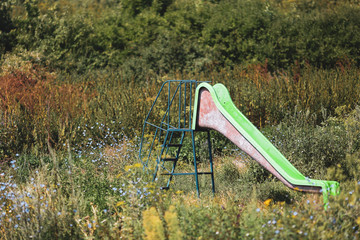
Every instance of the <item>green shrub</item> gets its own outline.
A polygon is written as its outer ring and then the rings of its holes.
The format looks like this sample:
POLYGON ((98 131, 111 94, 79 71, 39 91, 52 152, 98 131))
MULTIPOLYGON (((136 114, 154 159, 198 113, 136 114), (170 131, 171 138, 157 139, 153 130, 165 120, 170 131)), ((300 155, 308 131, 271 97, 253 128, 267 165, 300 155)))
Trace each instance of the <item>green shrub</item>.
POLYGON ((266 64, 262 65, 253 65, 246 68, 237 67, 232 71, 227 71, 223 70, 220 74, 213 78, 213 82, 221 82, 228 88, 234 102, 237 106, 249 119, 253 123, 259 127, 269 124, 274 125, 282 121, 287 115, 296 114, 294 110, 311 113, 311 123, 318 124, 325 120, 328 116, 335 115, 335 109, 340 106, 347 106, 351 109, 354 109, 359 99, 360 80, 358 76, 358 70, 350 65, 346 66, 340 66, 334 69, 327 70, 308 66, 304 69, 294 66, 293 70, 271 74, 268 69, 266 64), (324 108, 328 113, 323 112, 324 108))
POLYGON ((240 171, 247 171, 244 169, 242 170, 237 167, 230 159, 223 159, 224 163, 217 165, 220 168, 215 168, 216 176, 217 183, 218 181, 222 187, 227 186, 232 186, 238 184, 243 184, 243 176, 242 178, 243 173, 240 171))
POLYGON ((187 0, 165 1, 142 0, 121 2, 115 1, 98 2, 90 0, 81 4, 68 1, 28 1, 22 5, 14 3, 11 8, 9 2, 2 3, 4 28, 2 31, 1 52, 25 49, 43 53, 48 63, 54 68, 71 72, 83 73, 91 69, 101 69, 107 66, 124 69, 141 81, 145 74, 141 72, 169 73, 181 70, 191 72, 204 70, 208 67, 219 69, 226 67, 266 62, 272 73, 280 69, 288 69, 297 63, 302 67, 309 65, 330 69, 343 62, 352 62, 359 67, 358 37, 360 33, 359 24, 360 20, 359 7, 351 3, 335 4, 310 4, 294 3, 292 9, 288 10, 287 3, 281 4, 274 2, 233 0, 229 1, 211 1, 195 2, 187 0), (11 15, 9 9, 15 9, 11 15))
MULTIPOLYGON (((346 144, 347 146, 346 132, 343 126, 337 125, 338 126, 330 125, 318 126, 316 127, 302 123, 298 124, 291 124, 281 123, 281 124, 270 129, 271 131, 267 134, 272 142, 287 159, 306 176, 313 178, 316 176, 323 175, 328 167, 337 165, 339 163, 345 158, 347 150, 346 144)), ((302 122, 300 119, 302 114, 295 116, 296 121, 302 122)))
POLYGON ((14 37, 15 37, 13 32, 14 26, 11 16, 11 9, 12 11, 11 5, 11 1, 5 0, 0 3, 0 58, 1 60, 3 54, 7 52, 12 50, 13 46, 17 45, 16 44, 14 37))

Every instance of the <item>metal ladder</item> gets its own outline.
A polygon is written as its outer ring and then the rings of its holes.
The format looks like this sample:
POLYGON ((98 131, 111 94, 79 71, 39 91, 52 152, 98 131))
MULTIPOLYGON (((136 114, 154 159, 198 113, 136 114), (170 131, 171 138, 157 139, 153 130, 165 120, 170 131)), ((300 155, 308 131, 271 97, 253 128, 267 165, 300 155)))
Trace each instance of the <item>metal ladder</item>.
POLYGON ((211 151, 210 131, 206 129, 197 129, 195 130, 191 128, 193 111, 193 96, 196 88, 199 82, 194 80, 170 80, 163 83, 155 100, 145 120, 143 128, 139 154, 139 158, 145 170, 149 169, 152 159, 156 158, 153 176, 153 181, 157 180, 158 170, 166 172, 159 175, 164 176, 169 176, 165 186, 160 188, 165 190, 170 188, 170 184, 172 180, 173 176, 178 176, 193 175, 195 180, 197 195, 200 196, 198 175, 211 175, 212 191, 215 192, 215 188, 213 166, 213 161, 211 151), (210 168, 210 172, 199 172, 197 162, 195 140, 195 131, 206 131, 209 151, 210 168), (185 138, 189 133, 191 136, 193 161, 194 165, 194 172, 175 172, 176 168, 184 142, 185 138), (159 124, 154 124, 151 120, 151 116, 161 101, 159 99, 164 91, 166 84, 168 92, 162 100, 167 98, 166 111, 164 112, 159 124), (154 129, 152 141, 148 148, 144 148, 145 142, 145 134, 150 131, 154 129), (160 148, 156 150, 161 143, 160 148))

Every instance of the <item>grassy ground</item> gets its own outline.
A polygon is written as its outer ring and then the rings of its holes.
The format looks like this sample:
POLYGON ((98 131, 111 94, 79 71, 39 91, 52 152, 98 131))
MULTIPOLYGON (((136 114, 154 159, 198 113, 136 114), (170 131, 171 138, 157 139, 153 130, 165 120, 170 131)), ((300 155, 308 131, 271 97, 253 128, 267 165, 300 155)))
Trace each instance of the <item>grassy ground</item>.
MULTIPOLYGON (((93 142, 90 138, 85 146, 67 146, 68 151, 59 151, 52 154, 39 156, 20 154, 1 165, 0 180, 0 227, 2 239, 119 239, 240 239, 336 239, 343 237, 350 239, 358 239, 360 223, 359 209, 360 181, 358 177, 359 165, 359 153, 348 154, 338 166, 314 176, 341 181, 341 195, 331 198, 328 210, 324 210, 321 196, 316 194, 307 194, 291 191, 276 179, 268 175, 250 159, 240 152, 231 150, 223 155, 215 157, 216 195, 212 195, 210 178, 206 175, 200 178, 201 199, 196 196, 194 179, 190 177, 176 177, 169 191, 161 191, 158 184, 151 181, 152 175, 144 172, 136 157, 138 148, 137 141, 124 137, 109 144, 104 141, 93 142), (36 168, 31 166, 33 162, 39 162, 36 168)), ((185 163, 180 165, 179 171, 191 171, 191 167, 185 163)), ((329 131, 330 127, 322 126, 322 131, 329 131)), ((110 131, 108 137, 116 138, 110 131)), ((205 161, 199 168, 207 167, 205 161)), ((291 128, 300 131, 299 126, 291 128)), ((307 135, 308 140, 313 136, 307 135)), ((273 138, 280 138, 274 134, 273 138)))
MULTIPOLYGON (((172 76, 154 77, 143 83, 125 82, 117 71, 91 72, 78 78, 74 75, 58 75, 32 63, 14 58, 14 62, 3 66, 0 83, 6 97, 0 99, 0 225, 0 239, 142 239, 314 239, 358 239, 360 223, 359 208, 360 115, 358 90, 360 85, 357 68, 325 70, 310 68, 301 70, 295 82, 293 73, 270 74, 263 65, 217 72, 200 73, 195 76, 176 74, 172 76), (329 209, 325 212, 321 196, 291 191, 252 160, 217 133, 211 133, 215 158, 215 173, 216 195, 212 194, 209 176, 200 176, 201 199, 196 196, 194 179, 190 177, 176 177, 169 191, 160 191, 161 181, 153 182, 151 172, 144 172, 137 157, 139 148, 139 134, 144 117, 164 79, 194 78, 201 80, 211 79, 213 83, 222 82, 229 88, 232 97, 242 112, 255 124, 260 127, 262 131, 299 171, 310 178, 340 181, 341 195, 330 199, 329 209)), ((199 144, 200 169, 208 167, 205 153, 200 140, 199 144)), ((179 171, 193 171, 188 161, 180 163, 179 171)), ((190 141, 186 141, 181 157, 187 159, 190 141)))

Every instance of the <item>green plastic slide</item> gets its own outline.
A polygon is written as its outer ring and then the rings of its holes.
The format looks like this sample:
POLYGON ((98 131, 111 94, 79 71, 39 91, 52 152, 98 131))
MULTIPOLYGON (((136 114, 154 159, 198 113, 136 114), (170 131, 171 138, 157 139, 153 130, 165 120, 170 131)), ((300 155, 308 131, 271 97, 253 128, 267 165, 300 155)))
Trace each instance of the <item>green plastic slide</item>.
MULTIPOLYGON (((294 167, 278 150, 241 112, 237 108, 231 99, 229 92, 225 86, 221 84, 217 84, 213 86, 207 83, 202 83, 197 87, 195 99, 194 112, 194 116, 192 124, 192 129, 197 129, 200 116, 199 111, 201 104, 209 104, 201 101, 201 96, 202 92, 206 91, 211 94, 212 100, 217 109, 222 115, 239 133, 230 133, 233 134, 241 134, 244 139, 255 149, 257 155, 261 155, 265 160, 263 163, 258 161, 261 165, 271 165, 270 168, 275 170, 274 175, 281 176, 281 179, 287 185, 296 190, 305 191, 309 191, 306 189, 311 189, 312 193, 316 189, 323 194, 325 204, 327 204, 329 194, 334 195, 339 194, 339 183, 335 181, 316 180, 307 178, 294 167)), ((230 137, 225 134, 225 137, 230 137)))

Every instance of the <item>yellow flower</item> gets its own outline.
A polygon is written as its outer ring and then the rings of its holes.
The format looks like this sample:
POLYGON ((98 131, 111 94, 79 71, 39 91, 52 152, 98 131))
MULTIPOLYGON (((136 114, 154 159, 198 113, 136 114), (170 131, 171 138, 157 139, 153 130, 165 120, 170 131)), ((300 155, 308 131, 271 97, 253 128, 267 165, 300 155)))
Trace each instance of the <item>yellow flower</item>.
POLYGON ((176 210, 174 206, 170 206, 168 211, 165 212, 164 217, 167 224, 168 231, 169 235, 169 240, 179 240, 183 239, 183 234, 181 231, 180 224, 177 215, 176 210))
POLYGON ((164 240, 165 238, 165 234, 163 225, 158 213, 155 207, 151 207, 150 209, 144 211, 143 214, 143 224, 145 236, 143 237, 147 240, 164 240))
POLYGON ((127 172, 133 168, 141 168, 142 167, 141 163, 137 163, 133 165, 129 165, 125 166, 125 171, 127 172))
POLYGON ((117 207, 121 206, 125 204, 125 201, 119 201, 116 205, 117 207))
POLYGON ((137 163, 133 165, 135 169, 136 168, 141 168, 142 167, 141 163, 137 163))
POLYGON ((272 199, 268 199, 264 201, 264 204, 267 208, 269 206, 272 201, 272 199))
POLYGON ((360 226, 360 216, 356 219, 356 223, 360 226))

